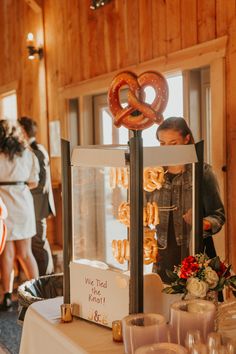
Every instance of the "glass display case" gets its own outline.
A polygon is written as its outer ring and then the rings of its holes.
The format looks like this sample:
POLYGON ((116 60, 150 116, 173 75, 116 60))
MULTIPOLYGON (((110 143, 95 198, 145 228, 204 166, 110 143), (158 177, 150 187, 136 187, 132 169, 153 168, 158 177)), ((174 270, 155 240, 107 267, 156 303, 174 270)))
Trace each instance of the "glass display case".
MULTIPOLYGON (((75 147, 72 154, 72 205, 73 237, 73 260, 83 258, 101 261, 112 267, 125 271, 129 269, 129 242, 130 212, 129 165, 128 159, 129 151, 128 146, 90 146, 86 147, 75 147)), ((172 239, 167 240, 168 228, 174 226, 169 224, 169 217, 173 220, 175 226, 172 231, 175 236, 175 241, 179 247, 177 265, 184 256, 194 253, 194 241, 194 221, 191 221, 191 215, 194 211, 193 198, 193 174, 194 164, 197 160, 194 145, 164 146, 144 148, 143 190, 144 196, 143 210, 144 244, 144 265, 151 265, 147 268, 152 272, 152 264, 158 262, 158 251, 161 255, 168 244, 172 239), (174 184, 173 180, 174 175, 168 172, 168 167, 176 165, 183 166, 184 173, 180 173, 174 184), (156 250, 154 241, 156 239, 156 250)))
MULTIPOLYGON (((141 297, 145 292, 144 307, 145 311, 145 302, 151 304, 148 311, 153 313, 157 302, 152 297, 158 281, 152 272, 159 273, 164 283, 169 281, 163 277, 167 268, 171 269, 174 264, 178 264, 183 257, 195 253, 195 224, 194 220, 195 210, 195 200, 194 171, 197 160, 195 145, 180 145, 174 146, 147 147, 143 149, 143 164, 141 190, 143 203, 140 215, 132 213, 137 207, 134 202, 132 187, 134 175, 131 167, 129 146, 100 146, 74 147, 69 167, 71 187, 71 216, 67 209, 64 214, 68 214, 69 224, 71 220, 72 252, 70 262, 70 301, 78 306, 74 314, 94 322, 111 327, 112 320, 120 319, 129 313, 135 312, 130 306, 133 300, 134 305, 139 304, 143 307, 143 299, 132 299, 133 290, 132 281, 141 293, 141 297), (134 241, 136 235, 136 222, 141 225, 142 249, 134 241), (176 166, 181 166, 181 172, 173 177, 170 171, 176 166), (137 274, 142 280, 146 277, 146 285, 133 281, 137 274), (141 266, 141 271, 134 266, 133 255, 141 266), (175 252, 167 252, 167 243, 172 245, 175 252), (147 273, 143 278, 143 273, 147 273), (140 258, 140 249, 142 254, 140 258)), ((64 262, 65 270, 64 274, 68 274, 64 262)), ((65 289, 69 288, 66 283, 65 289)))

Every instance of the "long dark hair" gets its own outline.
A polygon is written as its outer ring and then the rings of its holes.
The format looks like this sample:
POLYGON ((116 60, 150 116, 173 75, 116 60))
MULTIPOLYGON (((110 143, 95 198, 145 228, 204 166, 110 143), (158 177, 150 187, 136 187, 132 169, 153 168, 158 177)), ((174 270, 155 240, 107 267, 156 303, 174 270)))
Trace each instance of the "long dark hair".
MULTIPOLYGON (((38 127, 36 121, 35 121, 31 118, 24 116, 18 119, 19 124, 20 124, 26 133, 29 138, 36 137, 38 127)), ((30 145, 33 150, 39 150, 37 140, 36 142, 36 138, 30 145)))
POLYGON ((165 119, 161 125, 157 128, 156 135, 156 136, 159 141, 159 132, 165 130, 173 130, 179 132, 184 139, 188 134, 190 137, 188 144, 194 144, 194 138, 192 132, 184 118, 180 117, 170 117, 166 119, 165 119))
POLYGON ((0 120, 0 153, 2 153, 8 157, 11 161, 13 160, 15 155, 20 156, 22 156, 24 149, 25 151, 26 145, 26 141, 25 141, 20 127, 17 122, 5 120, 0 120))

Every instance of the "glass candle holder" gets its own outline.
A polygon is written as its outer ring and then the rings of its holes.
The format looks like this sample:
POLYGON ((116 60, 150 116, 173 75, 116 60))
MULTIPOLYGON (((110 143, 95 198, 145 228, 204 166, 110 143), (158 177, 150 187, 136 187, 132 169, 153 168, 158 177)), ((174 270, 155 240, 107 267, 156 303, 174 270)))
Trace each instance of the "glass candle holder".
POLYGON ((145 346, 143 346, 139 348, 135 351, 135 354, 187 354, 187 350, 182 346, 178 345, 179 344, 168 343, 162 342, 164 343, 153 344, 145 346))
POLYGON ((190 351, 192 348, 194 344, 202 343, 201 342, 201 335, 199 330, 191 330, 187 332, 185 340, 185 347, 190 351))
POLYGON ((62 304, 61 307, 61 322, 66 323, 72 322, 73 319, 72 314, 72 305, 70 304, 62 304))
POLYGON ((116 320, 112 322, 112 331, 113 341, 118 342, 123 342, 122 329, 122 322, 120 320, 116 320))
POLYGON ((215 348, 219 348, 217 347, 221 346, 222 342, 222 338, 220 333, 214 332, 210 332, 207 337, 207 345, 209 349, 210 350, 215 348))
POLYGON ((171 305, 170 312, 170 321, 171 341, 178 344, 185 345, 185 341, 186 335, 188 331, 199 330, 203 341, 207 341, 206 340, 208 333, 214 331, 214 323, 216 315, 216 309, 215 305, 211 302, 204 300, 198 299, 193 300, 184 300, 175 302, 171 305))
POLYGON ((147 313, 131 314, 122 319, 122 328, 124 347, 126 354, 134 354, 136 349, 144 345, 168 341, 168 327, 164 316, 157 314, 147 313))
POLYGON ((200 343, 195 343, 197 344, 193 344, 193 345, 190 352, 192 354, 208 354, 208 349, 206 344, 200 343))

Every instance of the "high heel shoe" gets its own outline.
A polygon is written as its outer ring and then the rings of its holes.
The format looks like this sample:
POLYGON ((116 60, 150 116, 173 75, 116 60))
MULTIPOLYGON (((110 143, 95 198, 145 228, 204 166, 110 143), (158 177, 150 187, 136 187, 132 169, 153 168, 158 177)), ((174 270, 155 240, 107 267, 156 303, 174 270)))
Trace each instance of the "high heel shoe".
POLYGON ((10 293, 5 293, 4 296, 2 303, 0 303, 0 311, 7 311, 11 310, 13 305, 12 304, 12 300, 11 298, 12 294, 10 293))

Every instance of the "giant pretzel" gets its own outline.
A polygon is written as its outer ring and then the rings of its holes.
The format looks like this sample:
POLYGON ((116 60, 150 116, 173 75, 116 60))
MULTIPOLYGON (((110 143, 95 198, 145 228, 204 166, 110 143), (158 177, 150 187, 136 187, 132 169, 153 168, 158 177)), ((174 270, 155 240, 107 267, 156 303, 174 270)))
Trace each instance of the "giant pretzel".
POLYGON ((110 110, 114 117, 114 125, 118 127, 123 126, 131 130, 142 130, 151 126, 155 123, 160 124, 163 120, 162 114, 166 107, 168 99, 168 86, 165 78, 159 72, 145 72, 139 76, 138 76, 132 72, 126 71, 128 72, 121 72, 112 80, 108 94, 108 103, 110 110), (125 87, 128 86, 128 95, 127 93, 128 107, 123 108, 120 102, 119 93, 120 89, 125 87), (155 92, 155 98, 151 104, 145 103, 145 88, 151 86, 155 92))

